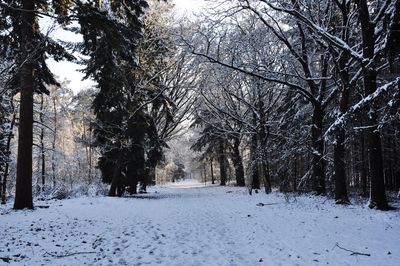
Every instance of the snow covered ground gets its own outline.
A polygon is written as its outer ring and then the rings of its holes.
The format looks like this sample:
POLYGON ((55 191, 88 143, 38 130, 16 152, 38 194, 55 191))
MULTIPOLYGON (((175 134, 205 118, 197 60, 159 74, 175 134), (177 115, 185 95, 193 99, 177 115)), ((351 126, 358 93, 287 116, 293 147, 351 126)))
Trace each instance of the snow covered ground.
POLYGON ((286 198, 283 194, 275 193, 268 195, 261 193, 249 196, 245 189, 226 187, 204 187, 200 184, 185 182, 150 189, 150 194, 124 198, 95 197, 78 198, 60 201, 35 202, 50 208, 39 208, 34 211, 11 211, 11 205, 7 205, 0 210, 0 265, 188 265, 381 265, 400 265, 400 211, 387 212, 375 211, 359 205, 337 206, 332 201, 322 197, 300 196, 286 198), (352 254, 353 250, 362 254, 352 254))

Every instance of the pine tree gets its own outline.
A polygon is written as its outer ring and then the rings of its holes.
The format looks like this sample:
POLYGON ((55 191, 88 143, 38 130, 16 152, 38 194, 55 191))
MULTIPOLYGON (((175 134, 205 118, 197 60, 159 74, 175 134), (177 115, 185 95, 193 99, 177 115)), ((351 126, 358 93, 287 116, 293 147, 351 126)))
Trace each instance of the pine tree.
POLYGON ((107 7, 100 1, 75 1, 55 0, 50 2, 37 0, 21 0, 17 1, 1 0, 1 29, 9 28, 10 34, 2 37, 1 50, 8 52, 10 56, 14 56, 16 65, 14 72, 13 84, 21 93, 18 151, 16 195, 14 209, 33 208, 32 195, 32 153, 33 109, 33 93, 48 93, 45 85, 58 85, 45 61, 49 55, 56 60, 66 59, 70 60, 74 59, 65 49, 62 45, 41 32, 38 22, 39 15, 56 18, 58 23, 67 28, 71 21, 77 20, 81 26, 76 30, 84 36, 83 53, 90 56, 86 70, 87 76, 93 77, 99 83, 99 87, 104 89, 115 81, 118 89, 123 89, 123 86, 118 86, 119 79, 125 76, 113 74, 112 67, 123 65, 136 65, 135 50, 141 33, 142 25, 139 17, 143 14, 143 10, 148 4, 144 1, 139 0, 123 1, 110 1, 107 7))
POLYGON ((96 118, 94 125, 95 143, 101 149, 102 153, 99 163, 103 181, 111 184, 109 196, 122 195, 125 184, 129 183, 131 187, 131 192, 136 192, 136 184, 139 176, 143 176, 145 155, 144 150, 145 135, 147 127, 146 115, 141 108, 144 98, 142 91, 138 87, 133 74, 138 65, 137 51, 143 32, 143 22, 141 18, 147 5, 146 1, 131 1, 122 3, 121 1, 110 1, 110 7, 101 4, 95 5, 89 3, 81 4, 78 8, 79 20, 81 27, 80 32, 84 37, 82 53, 90 57, 86 64, 85 74, 97 82, 98 92, 93 103, 93 107, 96 118))
MULTIPOLYGON (((58 60, 66 58, 72 61, 73 57, 67 53, 65 49, 49 37, 41 32, 38 22, 39 14, 46 15, 51 13, 49 4, 45 1, 33 0, 21 0, 17 1, 3 0, 0 1, 1 9, 1 15, 8 24, 3 23, 2 27, 7 27, 10 33, 2 37, 1 50, 5 51, 11 57, 15 58, 15 67, 13 70, 13 78, 12 86, 20 92, 20 104, 17 170, 17 177, 15 201, 14 205, 14 209, 33 208, 32 193, 32 153, 33 121, 33 97, 34 93, 48 93, 45 84, 51 84, 58 85, 52 74, 46 64, 45 60, 50 56, 58 60)), ((69 1, 60 1, 53 1, 53 4, 65 8, 69 1)), ((60 14, 61 9, 57 9, 55 14, 60 14)))

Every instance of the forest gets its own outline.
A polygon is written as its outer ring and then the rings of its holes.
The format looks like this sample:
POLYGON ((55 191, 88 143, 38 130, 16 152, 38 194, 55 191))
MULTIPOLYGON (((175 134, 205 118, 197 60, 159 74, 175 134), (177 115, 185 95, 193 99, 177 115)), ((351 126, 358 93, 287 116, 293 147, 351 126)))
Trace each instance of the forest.
MULTIPOLYGON (((133 0, 0 0, 0 196, 4 215, 12 210, 48 208, 54 200, 78 200, 88 197, 120 197, 124 199, 163 199, 165 185, 167 194, 195 180, 207 189, 215 189, 206 197, 240 199, 245 211, 245 202, 270 206, 265 200, 303 201, 306 205, 323 207, 326 201, 333 202, 332 209, 347 212, 349 208, 366 208, 357 218, 364 219, 368 215, 387 215, 393 224, 391 230, 399 231, 400 183, 400 0, 235 0, 187 1, 188 8, 179 10, 180 1, 133 0)), ((393 238, 390 254, 393 261, 363 262, 372 265, 393 265, 400 241, 393 238)), ((211 265, 250 265, 255 263, 236 257, 234 261, 214 261, 211 265)), ((336 242, 336 249, 353 252, 352 257, 366 257, 372 254, 345 249, 336 242)), ((285 263, 281 258, 274 263, 312 265, 298 258, 285 263)), ((0 259, 6 262, 14 260, 4 254, 6 247, 0 246, 0 259)), ((68 257, 80 252, 61 255, 47 252, 50 257, 68 257)), ((194 261, 193 265, 210 265, 207 261, 194 261)), ((191 188, 194 196, 205 191, 191 188)), ((283 207, 270 207, 279 214, 283 207)), ((177 197, 190 198, 188 191, 177 197)), ((147 216, 146 203, 140 208, 147 216)), ((25 263, 24 256, 15 262, 25 263)), ((171 264, 160 258, 161 264, 171 264)), ((132 263, 118 261, 124 266, 132 263)), ((261 264, 266 258, 257 258, 261 264)))

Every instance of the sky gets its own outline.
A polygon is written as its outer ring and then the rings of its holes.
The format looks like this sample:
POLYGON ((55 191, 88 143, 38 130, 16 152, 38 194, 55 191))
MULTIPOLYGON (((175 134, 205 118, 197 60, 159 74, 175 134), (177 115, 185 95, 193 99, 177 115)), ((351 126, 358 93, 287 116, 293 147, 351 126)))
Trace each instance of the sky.
POLYGON ((177 13, 182 14, 194 13, 198 11, 203 8, 205 4, 204 0, 173 0, 173 2, 176 6, 177 13))
MULTIPOLYGON (((91 80, 81 80, 84 78, 84 74, 78 71, 84 67, 73 63, 65 61, 56 62, 52 59, 48 59, 47 62, 49 66, 52 71, 57 77, 60 82, 66 80, 70 81, 69 88, 73 90, 75 94, 76 93, 83 89, 89 88, 95 86, 95 83, 91 80)), ((198 11, 204 6, 204 0, 172 0, 175 5, 176 13, 178 16, 189 15, 198 11)), ((80 35, 75 34, 59 29, 54 29, 50 34, 53 38, 58 39, 65 41, 78 42, 82 39, 80 35)), ((42 28, 45 31, 52 28, 53 24, 49 21, 44 19, 40 23, 42 28)))

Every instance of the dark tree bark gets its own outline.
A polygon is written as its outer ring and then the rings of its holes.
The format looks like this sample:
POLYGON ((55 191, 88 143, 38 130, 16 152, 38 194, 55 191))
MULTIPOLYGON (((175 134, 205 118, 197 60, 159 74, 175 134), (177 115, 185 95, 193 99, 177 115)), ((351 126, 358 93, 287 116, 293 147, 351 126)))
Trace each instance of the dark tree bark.
POLYGON ((346 179, 345 160, 345 148, 344 144, 345 140, 345 134, 343 129, 339 129, 340 132, 337 132, 335 141, 334 150, 334 168, 335 174, 334 172, 335 186, 335 200, 337 204, 349 204, 350 202, 348 198, 346 179))
POLYGON ((225 186, 226 185, 227 177, 227 166, 226 162, 225 149, 224 140, 220 140, 219 146, 218 148, 218 152, 220 168, 220 184, 221 186, 225 186))
MULTIPOLYGON (((335 201, 339 204, 349 204, 347 189, 346 166, 345 158, 346 154, 345 149, 346 133, 345 128, 341 127, 336 131, 334 146, 334 169, 335 191, 335 201)), ((339 115, 346 113, 348 110, 350 91, 350 82, 348 64, 350 60, 350 54, 346 51, 342 51, 341 55, 334 54, 337 59, 335 63, 335 67, 341 81, 339 105, 339 115)), ((341 11, 341 20, 342 18, 341 26, 342 30, 341 34, 341 38, 347 42, 349 38, 347 29, 349 6, 344 0, 340 4, 337 0, 336 3, 341 11)))
POLYGON ((44 109, 44 98, 42 93, 41 97, 40 106, 40 110, 39 119, 41 124, 40 133, 40 150, 41 158, 40 156, 41 162, 41 191, 44 191, 45 187, 46 179, 46 165, 45 146, 44 142, 45 130, 43 125, 44 123, 44 118, 43 120, 44 113, 43 115, 44 109))
POLYGON ((297 179, 298 171, 297 160, 297 156, 294 157, 293 168, 293 192, 296 192, 297 190, 297 179))
POLYGON ((375 131, 379 130, 374 125, 373 127, 374 122, 377 122, 376 114, 370 114, 372 119, 369 119, 368 123, 372 128, 367 130, 366 134, 367 140, 367 146, 368 157, 370 168, 370 207, 375 207, 383 210, 388 209, 388 205, 386 197, 383 170, 383 165, 381 145, 381 140, 380 133, 375 131))
POLYGON ((323 124, 323 112, 322 108, 318 105, 314 104, 312 119, 311 135, 312 149, 312 169, 311 174, 313 190, 315 191, 317 195, 321 195, 326 193, 325 174, 325 165, 323 156, 324 154, 323 124))
POLYGON ((263 179, 264 185, 265 193, 268 193, 267 194, 272 192, 272 188, 271 183, 269 172, 269 167, 268 163, 263 161, 260 165, 260 172, 262 177, 263 175, 263 179))
MULTIPOLYGON (((366 128, 365 133, 370 171, 371 188, 370 191, 370 207, 384 210, 389 208, 386 196, 384 181, 383 167, 382 148, 381 137, 378 126, 377 108, 376 103, 370 103, 368 107, 369 108, 365 126, 366 128)), ((363 57, 368 60, 368 62, 364 62, 362 68, 363 76, 364 94, 366 98, 377 90, 377 73, 375 61, 375 26, 371 20, 369 12, 367 0, 358 0, 358 11, 361 23, 363 57)))
POLYGON ((400 189, 400 175, 399 168, 400 168, 398 164, 399 160, 398 159, 398 150, 396 142, 396 137, 394 137, 393 140, 393 145, 392 143, 393 148, 393 152, 394 170, 394 177, 395 187, 395 191, 399 191, 400 189))
POLYGON ((22 0, 22 9, 26 11, 22 13, 21 34, 21 47, 24 52, 21 60, 27 60, 21 65, 20 76, 20 89, 21 93, 20 106, 20 115, 19 130, 18 149, 17 168, 16 187, 14 209, 22 209, 26 208, 33 209, 32 188, 32 155, 33 133, 33 97, 35 85, 35 68, 33 52, 35 48, 34 41, 34 37, 37 26, 36 27, 35 6, 35 1, 29 0, 22 0))
POLYGON ((232 154, 232 161, 235 169, 236 185, 239 186, 245 186, 244 171, 243 163, 242 158, 240 154, 240 139, 238 138, 234 138, 232 154))
MULTIPOLYGON (((57 123, 57 116, 56 99, 57 98, 53 97, 53 102, 54 122, 54 128, 52 146, 52 161, 51 163, 52 171, 53 187, 57 186, 56 185, 56 163, 55 165, 56 159, 56 150, 57 132, 58 134, 57 128, 58 130, 57 123)), ((89 164, 89 183, 90 185, 91 175, 91 153, 89 156, 90 159, 89 164)), ((89 144, 90 148, 89 148, 91 152, 91 143, 89 144)))
MULTIPOLYGON (((1 194, 1 204, 6 204, 7 185, 7 181, 9 172, 9 161, 7 161, 5 165, 4 172, 4 174, 1 186, 2 193, 1 194)), ((11 141, 13 137, 13 131, 15 124, 16 116, 15 109, 14 112, 11 122, 10 130, 8 135, 7 140, 6 153, 9 155, 11 152, 11 141)))
POLYGON ((207 182, 207 177, 206 164, 204 161, 203 163, 202 171, 203 175, 203 179, 205 186, 207 182))
POLYGON ((156 183, 156 172, 157 164, 151 164, 149 170, 149 177, 148 179, 151 185, 155 185, 156 183))
POLYGON ((127 177, 129 181, 129 188, 128 192, 132 195, 133 194, 137 194, 137 187, 138 181, 137 170, 134 162, 130 162, 128 165, 127 172, 127 177))
POLYGON ((258 159, 259 169, 258 171, 261 178, 262 176, 265 191, 268 195, 272 190, 271 183, 269 173, 267 155, 267 140, 269 136, 269 132, 267 127, 265 123, 266 119, 266 110, 264 102, 261 96, 261 92, 259 86, 257 91, 259 102, 258 100, 257 106, 260 119, 259 129, 258 138, 257 136, 258 147, 257 152, 258 150, 258 159))
POLYGON ((251 184, 251 188, 254 189, 260 189, 260 178, 258 166, 257 149, 257 135, 255 134, 253 134, 251 138, 250 155, 250 164, 251 184))
POLYGON ((386 162, 385 173, 386 180, 385 182, 386 188, 390 190, 394 190, 395 188, 394 172, 393 168, 394 148, 396 146, 392 145, 394 144, 392 134, 390 130, 387 135, 387 139, 386 140, 388 145, 387 146, 387 151, 384 155, 384 162, 386 162))
POLYGON ((213 157, 210 158, 211 177, 212 184, 215 184, 214 170, 213 167, 213 157))
POLYGON ((120 190, 122 180, 120 179, 122 179, 121 174, 122 176, 122 168, 121 166, 122 156, 123 155, 119 154, 113 164, 112 177, 110 189, 108 195, 109 196, 111 197, 120 196, 121 188, 120 190))
POLYGON ((361 141, 360 139, 361 145, 361 152, 360 150, 361 156, 361 180, 362 190, 362 194, 364 197, 367 196, 368 179, 367 176, 367 168, 365 156, 365 141, 364 132, 361 132, 361 141))

